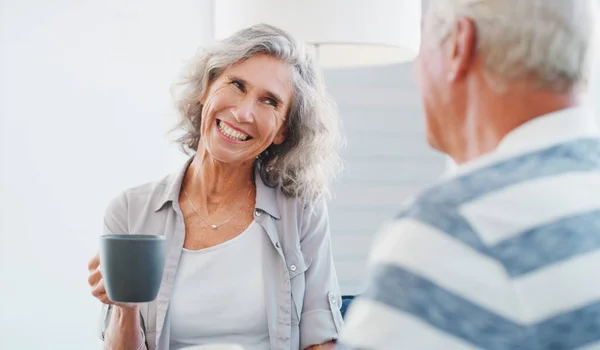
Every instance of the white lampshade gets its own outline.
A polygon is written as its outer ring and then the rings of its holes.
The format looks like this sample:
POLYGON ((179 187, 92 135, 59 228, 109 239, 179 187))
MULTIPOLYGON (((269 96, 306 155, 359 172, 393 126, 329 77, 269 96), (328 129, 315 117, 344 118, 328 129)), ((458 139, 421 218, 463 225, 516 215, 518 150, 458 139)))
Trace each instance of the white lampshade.
POLYGON ((418 51, 420 40, 421 0, 215 0, 214 34, 217 40, 227 37, 239 30, 258 23, 264 23, 280 27, 304 42, 314 45, 319 62, 322 67, 351 67, 405 62, 414 59, 418 51))

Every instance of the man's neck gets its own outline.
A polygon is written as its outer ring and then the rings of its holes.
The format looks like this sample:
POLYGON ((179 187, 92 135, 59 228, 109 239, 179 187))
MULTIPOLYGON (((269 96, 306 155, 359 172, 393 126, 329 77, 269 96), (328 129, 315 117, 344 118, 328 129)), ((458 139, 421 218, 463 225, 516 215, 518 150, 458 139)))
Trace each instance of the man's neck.
POLYGON ((505 136, 517 128, 535 118, 557 111, 579 105, 580 101, 575 94, 562 94, 547 92, 526 92, 512 91, 501 96, 496 95, 482 96, 474 101, 467 110, 462 124, 455 127, 454 137, 449 140, 449 153, 456 162, 460 164, 470 161, 490 152, 496 148, 505 136))

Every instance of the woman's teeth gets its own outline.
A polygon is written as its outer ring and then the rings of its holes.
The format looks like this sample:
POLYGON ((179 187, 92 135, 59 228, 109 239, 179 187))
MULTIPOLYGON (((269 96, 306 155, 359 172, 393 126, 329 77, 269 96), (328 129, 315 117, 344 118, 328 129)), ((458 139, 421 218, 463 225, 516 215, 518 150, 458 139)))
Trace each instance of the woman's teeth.
POLYGON ((224 135, 233 140, 240 141, 245 141, 250 136, 245 134, 231 128, 221 121, 218 121, 217 126, 218 124, 218 127, 224 135))

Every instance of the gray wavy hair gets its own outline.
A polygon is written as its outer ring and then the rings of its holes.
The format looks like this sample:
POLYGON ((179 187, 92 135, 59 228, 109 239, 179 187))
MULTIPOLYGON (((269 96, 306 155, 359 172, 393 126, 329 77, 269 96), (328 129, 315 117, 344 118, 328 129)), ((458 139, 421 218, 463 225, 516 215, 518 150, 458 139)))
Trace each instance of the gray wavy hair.
POLYGON ((589 79, 594 51, 593 40, 597 17, 597 0, 430 0, 426 18, 426 33, 433 35, 440 41, 444 40, 451 32, 458 19, 463 16, 469 17, 475 22, 477 29, 477 49, 482 55, 486 70, 491 73, 487 80, 501 90, 505 89, 511 81, 532 77, 538 87, 558 92, 563 92, 586 85, 589 79))
POLYGON ((261 24, 244 29, 206 49, 193 61, 179 86, 181 88, 176 106, 181 117, 176 129, 183 130, 183 135, 177 140, 185 153, 190 154, 196 151, 201 138, 200 129, 202 114, 201 98, 206 92, 210 84, 228 67, 258 54, 266 54, 284 61, 290 65, 292 73, 293 96, 290 108, 284 125, 287 129, 287 139, 280 145, 270 145, 257 159, 254 164, 259 171, 262 180, 271 187, 279 187, 286 196, 300 199, 309 202, 331 194, 330 185, 342 168, 342 162, 338 151, 345 144, 340 132, 340 122, 335 104, 326 92, 322 77, 313 57, 304 44, 297 41, 289 34, 278 28, 269 25, 261 24))

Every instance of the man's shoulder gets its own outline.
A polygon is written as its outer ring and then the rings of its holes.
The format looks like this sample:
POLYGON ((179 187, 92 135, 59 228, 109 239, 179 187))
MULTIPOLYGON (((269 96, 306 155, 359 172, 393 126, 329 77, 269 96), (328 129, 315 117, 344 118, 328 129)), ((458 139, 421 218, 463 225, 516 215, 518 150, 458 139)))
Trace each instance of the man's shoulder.
POLYGON ((600 139, 590 138, 561 143, 525 153, 503 158, 493 158, 482 166, 478 166, 463 172, 458 172, 455 176, 443 179, 421 192, 412 203, 417 209, 422 208, 441 210, 450 210, 478 198, 513 186, 574 172, 600 171, 600 139))
MULTIPOLYGON (((600 209, 596 201, 588 195, 597 191, 599 186, 598 175, 600 168, 600 141, 591 139, 562 144, 494 162, 467 172, 442 180, 421 192, 403 208, 399 212, 393 222, 394 231, 404 227, 404 222, 418 222, 421 229, 431 230, 461 242, 476 250, 484 252, 489 244, 510 238, 518 243, 518 239, 529 230, 546 228, 551 229, 547 224, 561 218, 570 218, 576 213, 580 213, 582 208, 593 210, 600 209)), ((570 225, 580 222, 573 221, 570 225)))

